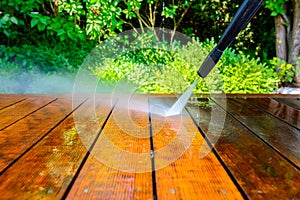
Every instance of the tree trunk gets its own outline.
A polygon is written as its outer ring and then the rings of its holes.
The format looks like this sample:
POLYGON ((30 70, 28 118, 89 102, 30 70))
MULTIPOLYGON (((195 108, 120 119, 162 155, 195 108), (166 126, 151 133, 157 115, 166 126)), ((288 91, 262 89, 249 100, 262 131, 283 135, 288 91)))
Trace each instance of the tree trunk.
MULTIPOLYGON (((293 5, 293 19, 292 30, 291 34, 289 38, 289 45, 288 62, 296 66, 298 59, 298 58, 300 55, 300 0, 294 0, 292 1, 293 5)), ((296 71, 296 75, 294 79, 294 80, 296 83, 296 85, 300 86, 300 72, 298 71, 296 71)), ((296 68, 299 70, 299 67, 296 68)))
POLYGON ((278 15, 276 16, 275 17, 275 23, 276 41, 276 53, 277 57, 278 57, 283 60, 287 60, 287 30, 285 25, 284 24, 285 21, 284 20, 282 15, 278 15))

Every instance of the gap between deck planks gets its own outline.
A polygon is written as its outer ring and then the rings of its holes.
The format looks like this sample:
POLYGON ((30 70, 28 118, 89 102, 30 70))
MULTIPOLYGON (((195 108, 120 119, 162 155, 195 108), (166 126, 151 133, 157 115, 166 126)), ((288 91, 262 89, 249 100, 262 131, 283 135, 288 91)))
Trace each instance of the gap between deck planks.
MULTIPOLYGON (((91 151, 91 156, 89 156, 68 194, 66 199, 153 199, 153 194, 151 170, 150 145, 149 139, 148 112, 142 112, 132 111, 129 113, 123 106, 128 102, 122 102, 122 99, 119 99, 112 113, 95 144, 95 146, 91 151)), ((147 102, 147 98, 142 98, 139 100, 147 102)))
MULTIPOLYGON (((118 119, 110 117, 99 138, 91 154, 96 156, 89 157, 69 193, 68 199, 128 199, 183 199, 181 198, 195 199, 213 197, 220 197, 225 199, 242 198, 236 187, 220 164, 211 153, 206 160, 197 159, 201 142, 201 135, 198 134, 197 140, 193 145, 193 149, 189 149, 185 159, 181 162, 182 156, 171 166, 152 172, 150 150, 148 113, 136 112, 130 112, 131 119, 129 119, 126 112, 118 104, 114 110, 112 116, 118 116, 118 119), (122 156, 121 157, 117 149, 112 149, 106 137, 117 147, 130 153, 122 156), (103 162, 109 162, 112 168, 98 162, 97 158, 106 160, 103 162), (153 180, 151 173, 156 173, 156 180, 153 180), (144 153, 146 154, 137 156, 131 153, 144 153), (119 171, 113 168, 120 168, 129 172, 119 171), (195 175, 202 177, 195 180, 195 175), (139 173, 133 173, 129 171, 135 171, 139 173), (174 180, 177 176, 179 180, 174 180), (155 192, 153 187, 157 187, 155 192), (136 125, 132 124, 135 121, 136 125), (211 173, 213 170, 215 174, 211 173)), ((154 154, 155 163, 155 167, 159 166, 158 152, 160 148, 158 144, 160 138, 158 134, 165 134, 165 130, 174 136, 176 133, 177 124, 174 128, 174 124, 170 123, 164 124, 163 132, 157 133, 157 118, 151 116, 151 120, 154 134, 154 144, 155 150, 154 154)), ((197 129, 189 117, 182 120, 189 122, 185 125, 191 125, 190 134, 197 133, 197 129)), ((164 156, 161 161, 167 161, 171 153, 175 153, 174 148, 172 152, 167 151, 159 155, 164 156)))
MULTIPOLYGON (((264 198, 265 199, 288 199, 299 198, 300 194, 300 172, 285 159, 266 144, 256 137, 242 122, 235 119, 237 113, 227 114, 231 111, 236 111, 242 116, 247 115, 247 109, 251 109, 248 107, 242 107, 237 111, 231 107, 232 100, 229 98, 227 103, 226 99, 222 99, 223 102, 222 107, 212 105, 216 104, 211 100, 199 99, 194 104, 189 106, 194 117, 198 114, 200 117, 198 124, 205 133, 207 137, 211 139, 215 137, 214 132, 208 132, 210 126, 219 126, 218 118, 212 119, 210 124, 206 123, 204 119, 210 119, 210 113, 213 109, 221 114, 226 112, 226 119, 221 136, 215 146, 217 152, 232 174, 237 180, 250 199, 264 198), (203 106, 203 101, 207 101, 208 106, 203 106), (226 107, 226 111, 222 110, 226 107)), ((248 113, 248 115, 255 118, 256 114, 248 113)))
MULTIPOLYGON (((299 129, 300 129, 300 110, 280 102, 280 100, 272 98, 259 98, 257 99, 247 98, 247 102, 268 113, 273 116, 278 117, 278 118, 299 129)), ((300 108, 300 100, 297 100, 299 105, 300 108)))
POLYGON ((297 168, 300 169, 300 148, 299 143, 300 133, 299 129, 293 127, 281 120, 269 114, 258 109, 250 104, 247 100, 243 99, 214 99, 213 100, 224 108, 224 104, 226 104, 226 111, 239 121, 246 127, 256 136, 271 147, 277 151, 283 156, 297 168))
POLYGON ((2 110, 8 107, 12 106, 25 100, 27 98, 15 98, 5 97, 1 96, 0 99, 0 110, 2 110))
POLYGON ((183 116, 176 116, 167 118, 151 115, 154 138, 153 136, 155 151, 156 180, 158 199, 242 199, 242 195, 228 174, 212 151, 209 151, 205 157, 201 159, 201 154, 205 149, 200 148, 205 144, 204 139, 188 114, 184 111, 183 116))
POLYGON ((91 119, 91 115, 93 106, 90 102, 86 102, 76 110, 78 123, 83 125, 82 129, 91 131, 91 135, 81 140, 74 127, 73 115, 71 115, 56 127, 45 137, 2 174, 0 178, 0 192, 8 198, 30 199, 32 198, 55 199, 62 197, 78 168, 83 158, 87 151, 82 141, 86 142, 86 145, 93 142, 93 139, 96 135, 101 125, 109 112, 106 107, 97 106, 97 109, 100 110, 98 121, 86 121, 91 119))
MULTIPOLYGON (((228 117, 227 122, 234 127, 225 124, 224 135, 216 145, 217 158, 212 151, 203 159, 199 159, 199 151, 204 140, 191 118, 185 115, 180 118, 169 118, 163 119, 157 116, 151 116, 151 126, 149 126, 148 113, 132 112, 130 116, 125 115, 117 106, 106 122, 111 109, 106 103, 97 105, 98 116, 93 123, 89 121, 92 116, 91 103, 85 102, 73 114, 78 114, 77 119, 82 126, 82 130, 91 133, 88 137, 79 138, 74 127, 73 117, 71 115, 52 130, 50 128, 53 121, 48 120, 50 132, 40 136, 40 140, 33 146, 0 176, 0 193, 12 198, 16 197, 20 199, 41 197, 47 199, 90 197, 105 199, 112 197, 121 198, 147 199, 151 198, 166 199, 182 199, 186 197, 191 199, 208 198, 242 198, 240 192, 232 179, 235 179, 247 196, 251 198, 270 198, 277 197, 282 191, 286 197, 299 198, 299 170, 292 170, 290 165, 273 150, 265 147, 264 143, 256 139, 249 139, 252 133, 237 121, 228 117), (138 134, 149 135, 152 127, 154 151, 160 151, 175 137, 177 131, 183 136, 176 139, 184 143, 188 137, 195 136, 190 146, 170 145, 169 149, 176 153, 175 147, 187 149, 178 160, 164 168, 155 171, 155 181, 151 172, 143 173, 122 172, 111 168, 99 162, 97 156, 102 156, 115 166, 121 167, 120 161, 130 164, 133 159, 129 157, 119 157, 115 160, 110 160, 112 153, 107 156, 107 152, 111 152, 105 136, 115 145, 125 151, 148 154, 140 163, 140 167, 147 169, 151 168, 150 143, 149 138, 136 138, 138 134), (250 161, 246 154, 247 149, 259 153, 261 147, 266 149, 267 153, 263 153, 262 158, 256 158, 250 151, 250 161), (86 150, 86 146, 91 146, 98 135, 99 137, 90 153, 86 150), (138 126, 132 128, 132 119, 138 126), (284 166, 273 167, 274 162, 284 166), (277 170, 283 170, 278 177, 277 170), (157 190, 153 190, 153 182, 157 190), (281 182, 275 184, 270 181, 281 182), (251 177, 242 177, 246 174, 251 177), (246 167, 239 164, 250 165, 246 167), (103 145, 99 150, 99 144, 103 145), (222 159, 220 164, 218 158, 222 159), (228 168, 230 172, 222 167, 228 168), (248 135, 246 138, 242 134, 248 135), (129 131, 132 135, 128 135, 129 131)), ((200 128, 210 138, 214 135, 207 132, 207 126, 212 118, 206 106, 201 105, 196 108, 192 106, 187 107, 195 120, 200 124, 200 128), (201 118, 197 118, 196 114, 200 114, 201 118)), ((155 168, 175 155, 169 153, 160 158, 158 152, 154 152, 155 168)), ((11 130, 19 124, 26 124, 26 120, 30 121, 31 114, 3 130, 11 130)), ((47 106, 32 113, 38 118, 40 112, 41 118, 46 117, 42 114, 47 108, 47 106)), ((137 166, 125 165, 130 170, 137 166)), ((49 106, 60 101, 59 99, 47 105, 49 106)), ((38 119, 34 122, 38 126, 38 119)), ((39 132, 38 129, 30 132, 39 132)), ((17 156, 13 156, 9 159, 13 159, 17 156)))
POLYGON ((29 98, 24 100, 19 103, 8 106, 4 109, 0 110, 0 131, 1 131, 15 123, 24 118, 39 110, 57 100, 56 98, 40 97, 42 98, 29 98))
MULTIPOLYGON (((37 111, 17 122, 15 122, 13 126, 10 126, 0 132, 0 154, 1 158, 0 163, 0 175, 12 164, 29 150, 54 129, 57 125, 63 121, 65 117, 69 115, 72 110, 72 105, 71 107, 72 99, 70 98, 61 98, 44 107, 40 108, 37 111)), ((84 100, 73 101, 75 107, 79 105, 84 100)), ((15 107, 12 112, 18 112, 24 108, 21 107, 15 107)))

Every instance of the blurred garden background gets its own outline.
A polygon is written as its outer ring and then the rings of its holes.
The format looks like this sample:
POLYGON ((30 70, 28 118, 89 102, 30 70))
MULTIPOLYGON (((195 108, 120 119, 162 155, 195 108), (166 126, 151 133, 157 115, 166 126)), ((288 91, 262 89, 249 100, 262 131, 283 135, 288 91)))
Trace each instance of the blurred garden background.
MULTIPOLYGON (((197 70, 208 54, 213 48, 230 22, 238 8, 242 4, 243 0, 91 0, 0 0, 0 93, 44 93, 43 87, 51 87, 49 81, 57 82, 58 86, 53 86, 53 92, 60 91, 55 87, 62 88, 63 82, 67 89, 72 88, 72 81, 82 64, 89 65, 90 73, 97 77, 99 81, 112 85, 125 78, 129 83, 139 84, 143 83, 143 87, 138 88, 140 93, 182 93, 197 78, 197 70), (106 51, 102 44, 109 39, 117 36, 128 29, 136 33, 134 42, 128 42, 125 36, 113 45, 123 53, 116 58, 104 59, 102 54, 95 57, 94 65, 87 61, 87 57, 106 51), (171 32, 172 49, 167 48, 166 41, 158 40, 155 34, 155 28, 163 28, 171 32), (185 44, 176 41, 172 34, 177 31, 191 38, 189 42, 185 44), (134 43, 152 44, 135 50, 134 43), (130 46, 131 51, 126 51, 130 46)), ((226 51, 214 71, 209 75, 205 81, 200 81, 195 89, 195 93, 221 92, 226 93, 273 93, 282 87, 300 87, 300 0, 266 0, 260 10, 248 25, 238 36, 232 45, 226 51)))

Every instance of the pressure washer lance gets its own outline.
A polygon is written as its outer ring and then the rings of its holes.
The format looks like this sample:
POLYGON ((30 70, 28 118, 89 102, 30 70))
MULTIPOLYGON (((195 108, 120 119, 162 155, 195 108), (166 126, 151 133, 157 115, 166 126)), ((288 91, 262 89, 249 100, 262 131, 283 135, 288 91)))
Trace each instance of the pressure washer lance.
MULTIPOLYGON (((213 68, 219 60, 222 55, 224 50, 230 45, 241 30, 243 30, 258 10, 264 1, 265 0, 244 0, 244 1, 238 10, 233 19, 225 31, 217 45, 210 53, 205 60, 199 69, 198 73, 200 77, 205 78, 213 68)), ((164 115, 167 116, 177 115, 181 113, 199 79, 199 77, 193 84, 173 105, 164 115)))
POLYGON ((181 113, 191 94, 200 77, 205 78, 213 68, 222 56, 223 52, 233 41, 240 31, 244 29, 249 21, 250 21, 262 4, 264 0, 244 0, 244 1, 238 10, 233 19, 223 34, 217 45, 210 53, 205 60, 201 66, 198 71, 199 76, 192 86, 178 99, 175 103, 165 114, 165 116, 177 115, 181 113))
POLYGON ((244 0, 244 1, 238 10, 233 19, 223 34, 217 45, 210 53, 205 60, 201 66, 198 71, 198 75, 203 78, 205 78, 213 68, 219 60, 221 57, 225 49, 233 42, 235 38, 239 33, 240 31, 244 29, 249 21, 250 21, 261 6, 264 1, 265 0, 244 0))

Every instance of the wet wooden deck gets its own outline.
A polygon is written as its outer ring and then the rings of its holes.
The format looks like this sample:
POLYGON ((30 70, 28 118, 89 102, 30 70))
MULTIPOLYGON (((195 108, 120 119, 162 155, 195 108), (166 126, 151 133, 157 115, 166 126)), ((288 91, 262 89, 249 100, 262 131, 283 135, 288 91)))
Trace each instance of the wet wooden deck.
MULTIPOLYGON (((197 96, 192 98, 181 116, 165 117, 149 114, 149 112, 132 109, 124 111, 121 100, 112 101, 105 96, 98 96, 94 99, 83 97, 73 99, 67 95, 0 95, 0 199, 160 199, 286 199, 295 200, 300 198, 300 96, 271 96, 265 95, 214 97, 197 96)), ((140 96, 138 101, 143 101, 149 108, 162 102, 169 104, 176 99, 169 96, 140 96)))

